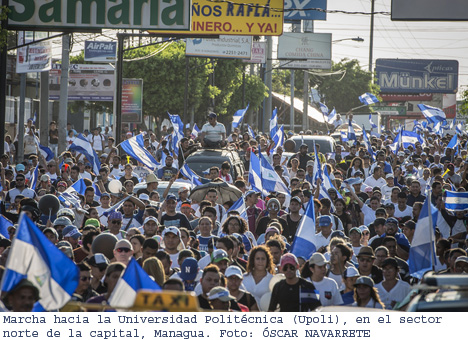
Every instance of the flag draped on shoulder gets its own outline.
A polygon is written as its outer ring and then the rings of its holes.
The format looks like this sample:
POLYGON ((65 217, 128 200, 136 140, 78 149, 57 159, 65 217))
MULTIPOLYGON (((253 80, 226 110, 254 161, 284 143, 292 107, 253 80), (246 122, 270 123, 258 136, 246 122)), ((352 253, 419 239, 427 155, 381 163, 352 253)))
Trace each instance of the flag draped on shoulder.
POLYGON ((64 306, 71 298, 79 283, 79 271, 75 263, 71 260, 51 242, 47 238, 35 224, 24 213, 20 216, 19 225, 11 249, 7 262, 1 285, 1 292, 8 292, 13 290, 18 283, 23 279, 27 279, 35 285, 39 290, 40 299, 34 306, 33 311, 50 310, 58 309, 64 306))
POLYGON ((316 250, 315 215, 314 206, 314 202, 311 198, 308 203, 304 214, 300 221, 294 240, 292 244, 290 252, 299 258, 300 257, 307 261, 313 254, 316 250))
POLYGON ((69 150, 75 151, 84 155, 89 162, 91 163, 94 174, 98 174, 101 166, 98 156, 92 147, 91 143, 80 133, 75 139, 71 145, 69 146, 69 150))
POLYGON ((147 149, 143 147, 144 143, 143 135, 140 134, 124 141, 120 145, 127 154, 143 164, 153 171, 160 165, 147 149))
POLYGON ((429 123, 432 123, 437 124, 437 122, 442 122, 446 120, 446 116, 445 112, 441 109, 436 107, 434 107, 427 105, 422 104, 418 104, 418 106, 422 113, 429 123))
POLYGON ((109 304, 114 307, 127 308, 133 306, 138 290, 150 290, 157 291, 161 290, 158 284, 149 277, 149 276, 137 262, 132 256, 132 258, 127 267, 119 279, 109 299, 109 304))
POLYGON ((438 214, 437 208, 432 205, 431 200, 431 194, 430 191, 421 209, 410 249, 408 263, 410 271, 410 275, 419 279, 421 279, 427 271, 433 270, 436 262, 435 253, 435 230, 438 214))
POLYGON ((365 105, 371 105, 379 102, 378 98, 373 94, 371 93, 365 93, 360 96, 359 97, 360 102, 365 105))
POLYGON ((248 109, 249 107, 249 103, 245 109, 241 109, 235 112, 233 117, 232 128, 233 129, 238 128, 242 121, 244 116, 248 109))
POLYGON ((446 190, 445 193, 446 193, 445 202, 445 208, 450 211, 463 211, 468 210, 468 192, 459 192, 446 190))

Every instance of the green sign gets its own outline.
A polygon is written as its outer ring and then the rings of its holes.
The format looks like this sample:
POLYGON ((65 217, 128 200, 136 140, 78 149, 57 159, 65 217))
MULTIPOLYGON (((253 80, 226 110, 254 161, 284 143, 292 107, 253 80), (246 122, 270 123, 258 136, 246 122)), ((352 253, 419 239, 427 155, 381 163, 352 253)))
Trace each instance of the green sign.
POLYGON ((89 31, 91 29, 125 29, 148 30, 190 30, 191 7, 190 0, 9 0, 8 29, 49 30, 89 31))
POLYGON ((393 115, 391 116, 398 115, 405 115, 407 114, 407 110, 405 106, 374 106, 372 107, 375 112, 379 112, 382 115, 393 115))

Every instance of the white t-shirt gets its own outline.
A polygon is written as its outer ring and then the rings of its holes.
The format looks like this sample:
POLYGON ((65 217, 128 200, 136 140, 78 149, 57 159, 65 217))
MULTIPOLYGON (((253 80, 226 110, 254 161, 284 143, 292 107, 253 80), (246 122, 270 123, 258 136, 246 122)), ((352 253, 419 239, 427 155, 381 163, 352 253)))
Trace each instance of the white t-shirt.
POLYGON ((407 208, 403 211, 399 210, 398 205, 395 208, 395 210, 394 217, 398 218, 402 218, 403 217, 408 216, 412 217, 412 207, 408 206, 405 207, 407 208))
POLYGON ((388 186, 388 184, 385 184, 385 185, 381 187, 381 192, 384 200, 385 199, 390 199, 392 191, 392 188, 393 190, 394 186, 388 186))
POLYGON ((221 134, 226 134, 226 130, 224 125, 221 123, 217 122, 215 126, 213 126, 209 123, 204 124, 201 131, 203 133, 205 133, 205 138, 210 141, 213 142, 217 142, 222 140, 222 138, 221 134))
POLYGON ((364 182, 364 184, 373 188, 374 187, 378 187, 380 188, 387 184, 386 183, 385 179, 384 179, 380 177, 380 178, 376 180, 373 175, 371 176, 369 176, 364 182))
POLYGON ((100 134, 96 135, 92 134, 91 133, 88 137, 89 142, 92 143, 93 147, 94 150, 98 151, 102 151, 103 149, 104 141, 104 137, 100 134))
POLYGON ((177 253, 173 254, 169 254, 170 257, 172 262, 171 267, 172 268, 180 268, 178 261, 179 253, 178 251, 177 253))
POLYGON ((263 295, 268 292, 270 292, 269 285, 270 281, 273 276, 272 274, 268 273, 267 274, 257 285, 252 275, 249 273, 245 273, 247 274, 244 274, 243 284, 246 290, 254 296, 256 300, 258 305, 260 306, 260 300, 263 295))
POLYGON ((411 290, 411 286, 408 283, 401 280, 398 280, 397 284, 388 292, 383 286, 383 281, 375 286, 379 293, 380 298, 386 309, 393 309, 392 302, 398 303, 404 299, 408 294, 411 290))
MULTIPOLYGON (((383 309, 382 305, 378 303, 373 299, 371 298, 365 307, 366 308, 372 308, 379 309, 383 309)), ((351 305, 354 307, 358 307, 357 302, 355 302, 351 305)))
POLYGON ((326 238, 323 236, 321 232, 320 232, 316 234, 315 243, 316 249, 318 249, 323 246, 328 246, 329 243, 331 239, 331 235, 332 233, 326 238))
POLYGON ((314 284, 315 288, 319 291, 321 305, 324 306, 342 305, 343 301, 339 290, 336 281, 325 276, 321 282, 311 281, 310 277, 307 279, 314 284))
POLYGON ((375 215, 375 211, 371 208, 368 205, 364 204, 361 209, 361 210, 364 215, 364 224, 367 225, 368 225, 374 221, 375 221, 376 217, 375 215))

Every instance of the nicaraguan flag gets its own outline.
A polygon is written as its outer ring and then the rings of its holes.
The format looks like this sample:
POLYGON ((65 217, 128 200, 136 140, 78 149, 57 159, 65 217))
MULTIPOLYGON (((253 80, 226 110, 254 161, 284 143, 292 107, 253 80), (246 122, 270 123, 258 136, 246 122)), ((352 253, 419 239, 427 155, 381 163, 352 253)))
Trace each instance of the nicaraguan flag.
POLYGON ((313 254, 316 250, 316 245, 315 220, 314 203, 311 198, 308 203, 304 214, 300 221, 294 240, 291 247, 290 252, 297 257, 301 257, 307 261, 313 254))
POLYGON ((394 141, 393 145, 390 147, 393 151, 394 150, 396 145, 397 147, 395 152, 397 152, 399 148, 406 149, 411 145, 414 149, 416 143, 420 142, 421 146, 424 142, 424 141, 420 134, 410 131, 402 130, 397 136, 394 141))
POLYGON ((54 159, 55 155, 53 151, 48 147, 42 145, 40 142, 39 138, 36 136, 35 135, 35 140, 39 151, 46 160, 47 161, 54 159))
POLYGON ((372 119, 372 115, 370 113, 369 115, 369 120, 371 127, 371 129, 379 128, 378 127, 377 125, 373 123, 372 119))
POLYGON ((172 115, 168 112, 169 117, 175 132, 177 135, 179 139, 179 140, 183 138, 184 132, 183 134, 184 129, 184 125, 179 115, 172 115))
POLYGON ((71 145, 69 146, 69 150, 75 151, 84 155, 91 164, 93 168, 93 172, 96 174, 99 174, 99 170, 101 166, 98 156, 92 147, 91 143, 80 133, 75 139, 71 145))
POLYGON ((458 123, 455 127, 456 133, 459 134, 463 134, 463 128, 461 123, 458 123))
MULTIPOLYGON (((269 192, 285 192, 286 196, 290 196, 288 187, 284 183, 272 166, 263 155, 259 151, 259 155, 261 171, 262 188, 269 192)), ((287 205, 289 204, 284 204, 287 205)))
MULTIPOLYGON (((182 137, 174 131, 171 135, 171 143, 170 145, 172 150, 175 157, 178 157, 179 151, 179 142, 182 137)), ((177 160, 176 158, 175 161, 177 160)))
POLYGON ((51 242, 47 238, 35 224, 23 213, 20 217, 19 224, 11 249, 7 262, 1 285, 1 292, 10 292, 23 279, 27 279, 33 283, 39 290, 40 294, 40 299, 35 305, 33 311, 48 310, 55 310, 64 306, 71 298, 79 283, 79 271, 75 263, 71 260, 51 242))
POLYGON ((379 102, 379 101, 375 95, 371 93, 365 93, 360 96, 359 97, 360 102, 365 105, 371 105, 379 102))
POLYGON ((468 192, 462 192, 450 191, 446 190, 445 193, 446 193, 445 202, 445 208, 450 211, 463 211, 468 210, 468 192))
POLYGON ((158 284, 149 277, 149 276, 136 261, 133 256, 126 269, 119 279, 109 299, 109 305, 119 308, 128 308, 133 306, 138 290, 148 290, 157 291, 161 290, 158 284))
POLYGON ((375 159, 374 151, 373 150, 370 141, 364 128, 364 125, 363 128, 363 141, 366 146, 367 150, 370 155, 372 161, 376 160, 375 159))
POLYGON ((444 111, 442 109, 422 104, 418 104, 419 109, 420 109, 424 116, 428 121, 430 123, 438 124, 436 123, 438 122, 442 122, 446 120, 446 115, 444 111))
POLYGON ((449 129, 452 130, 453 130, 453 129, 456 124, 456 119, 454 118, 450 124, 449 129))
POLYGON ((32 120, 32 124, 35 126, 37 126, 36 121, 37 123, 37 111, 35 111, 34 114, 34 116, 32 120))
POLYGON ((39 163, 35 168, 30 179, 30 185, 29 185, 32 190, 35 190, 36 188, 37 183, 39 176, 39 168, 38 170, 39 163))
POLYGON ((329 114, 329 110, 328 107, 324 104, 320 102, 319 103, 321 111, 326 118, 329 114))
POLYGON ((257 156, 252 150, 251 153, 250 161, 249 178, 249 183, 253 186, 251 187, 266 196, 270 193, 269 192, 264 190, 263 188, 262 181, 262 174, 261 169, 260 160, 257 156))
POLYGON ((185 164, 180 168, 180 172, 181 174, 192 182, 192 185, 197 186, 202 184, 202 183, 199 176, 194 173, 187 164, 185 164))
POLYGON ((347 142, 348 140, 347 133, 343 131, 340 132, 340 133, 342 141, 343 142, 347 142))
POLYGON ((323 171, 324 179, 322 184, 328 193, 328 190, 332 188, 336 190, 337 192, 337 197, 339 198, 343 198, 339 191, 336 189, 331 180, 329 176, 327 166, 325 166, 323 167, 323 171))
POLYGON ((424 273, 433 269, 436 262, 435 255, 435 230, 438 214, 437 208, 432 205, 431 200, 431 193, 429 193, 421 209, 410 249, 408 263, 410 271, 410 275, 419 279, 423 277, 424 273))
POLYGON ((337 117, 335 108, 333 108, 333 109, 326 118, 327 118, 327 123, 329 124, 333 124, 337 121, 336 120, 337 117))
POLYGON ((191 134, 194 139, 197 138, 200 132, 200 130, 197 125, 196 122, 193 127, 192 132, 191 134))
POLYGON ((142 147, 140 143, 143 143, 143 135, 140 134, 124 141, 120 145, 125 152, 130 156, 138 161, 142 163, 147 167, 154 171, 160 165, 146 148, 142 147))
POLYGON ((314 160, 313 175, 313 179, 314 183, 311 184, 315 184, 319 178, 323 181, 323 177, 322 166, 320 162, 320 159, 316 149, 315 141, 313 141, 314 151, 314 160))
POLYGON ((353 127, 352 124, 351 120, 349 118, 348 126, 347 141, 356 141, 356 135, 353 127))
POLYGON ((310 289, 299 287, 300 291, 299 297, 300 299, 300 304, 305 304, 312 303, 320 299, 319 291, 310 289))
POLYGON ((455 134, 447 145, 447 148, 450 148, 455 149, 458 144, 459 146, 459 142, 458 139, 457 134, 455 134))
POLYGON ((242 195, 227 211, 228 214, 231 211, 237 211, 242 218, 247 219, 246 207, 245 205, 244 196, 242 195))
POLYGON ((248 135, 249 134, 251 138, 255 138, 256 137, 253 129, 247 124, 248 131, 248 135))
POLYGON ((331 201, 329 202, 331 203, 330 210, 331 213, 335 213, 336 210, 332 199, 323 183, 322 183, 319 188, 319 200, 324 199, 322 198, 326 198, 331 201))
POLYGON ((273 137, 276 133, 278 128, 277 123, 277 108, 275 108, 272 113, 272 115, 269 126, 270 128, 270 138, 274 138, 273 137))
POLYGON ((247 111, 249 107, 249 103, 245 109, 241 109, 235 112, 233 117, 232 128, 233 129, 238 128, 242 121, 244 116, 247 111))
POLYGON ((9 239, 10 237, 8 233, 8 227, 15 225, 8 219, 5 216, 1 215, 0 216, 0 236, 1 234, 4 238, 9 239))
POLYGON ((282 124, 281 126, 273 137, 273 141, 275 144, 275 145, 272 151, 275 153, 278 148, 283 146, 285 139, 284 127, 282 124))

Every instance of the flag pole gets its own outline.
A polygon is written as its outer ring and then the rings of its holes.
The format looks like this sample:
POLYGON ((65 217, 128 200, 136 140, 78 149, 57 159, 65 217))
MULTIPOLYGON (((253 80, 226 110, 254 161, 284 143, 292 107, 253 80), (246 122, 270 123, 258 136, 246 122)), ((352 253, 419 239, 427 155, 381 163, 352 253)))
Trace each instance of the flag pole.
POLYGON ((427 196, 428 204, 428 208, 429 212, 428 213, 429 223, 431 230, 430 237, 431 245, 430 250, 431 248, 431 257, 432 269, 435 273, 435 251, 434 253, 435 242, 432 217, 432 205, 431 200, 432 190, 429 190, 427 196))

